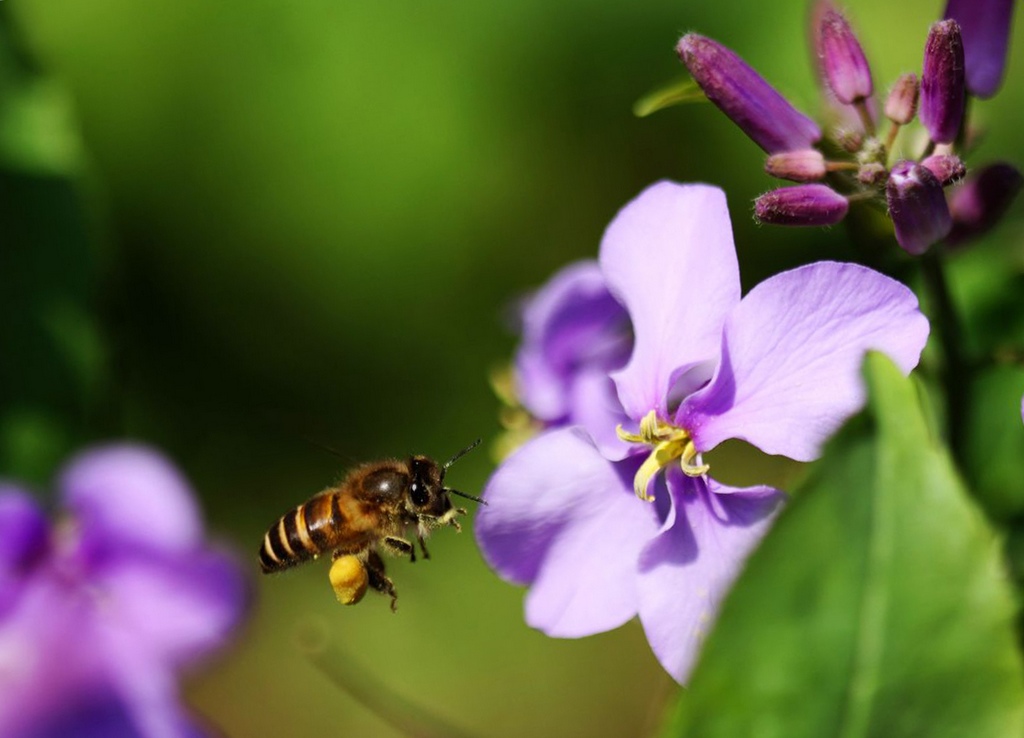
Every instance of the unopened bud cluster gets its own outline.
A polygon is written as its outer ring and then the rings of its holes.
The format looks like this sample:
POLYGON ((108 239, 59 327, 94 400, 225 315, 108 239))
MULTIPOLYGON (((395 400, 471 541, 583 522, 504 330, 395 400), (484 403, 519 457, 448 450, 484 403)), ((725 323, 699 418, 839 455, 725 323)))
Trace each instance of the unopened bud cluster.
MULTIPOLYGON (((827 0, 820 0, 813 15, 813 34, 821 79, 836 119, 824 133, 817 123, 799 111, 734 52, 711 39, 690 32, 680 40, 676 51, 708 98, 768 154, 764 170, 771 176, 799 183, 768 192, 755 201, 755 217, 762 222, 782 225, 829 226, 841 221, 854 201, 873 201, 886 206, 898 243, 910 254, 920 254, 942 239, 957 243, 984 232, 1002 216, 1024 181, 1016 168, 1004 163, 981 169, 974 178, 961 185, 967 169, 957 152, 962 146, 971 63, 991 63, 990 59, 965 58, 965 43, 959 22, 951 17, 933 24, 927 37, 921 74, 907 73, 895 80, 882 107, 886 130, 882 133, 870 67, 861 45, 845 16, 827 0), (911 156, 896 144, 901 129, 917 118, 928 134, 928 143, 911 156), (836 160, 828 160, 819 145, 824 136, 832 140, 841 152, 836 160), (957 184, 948 201, 945 188, 957 184)), ((959 10, 960 18, 968 18, 969 10, 959 10)))

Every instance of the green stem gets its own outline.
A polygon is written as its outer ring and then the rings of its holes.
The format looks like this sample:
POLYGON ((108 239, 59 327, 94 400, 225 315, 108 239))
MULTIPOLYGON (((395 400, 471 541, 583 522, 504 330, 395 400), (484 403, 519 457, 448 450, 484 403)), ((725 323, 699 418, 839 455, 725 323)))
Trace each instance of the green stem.
MULTIPOLYGON (((372 673, 357 663, 349 653, 343 651, 331 642, 326 627, 318 621, 311 621, 302 624, 297 634, 298 646, 307 658, 335 685, 391 726, 409 738, 475 738, 472 734, 462 730, 427 708, 407 700, 395 692, 387 682, 375 678, 372 673)), ((430 696, 439 694, 435 688, 427 691, 430 696)))
POLYGON ((932 324, 936 326, 943 357, 942 381, 946 407, 947 434, 953 457, 959 466, 963 469, 964 440, 969 402, 970 370, 963 352, 964 345, 962 325, 950 292, 942 260, 937 248, 933 247, 921 260, 923 277, 931 294, 934 305, 935 319, 932 324))

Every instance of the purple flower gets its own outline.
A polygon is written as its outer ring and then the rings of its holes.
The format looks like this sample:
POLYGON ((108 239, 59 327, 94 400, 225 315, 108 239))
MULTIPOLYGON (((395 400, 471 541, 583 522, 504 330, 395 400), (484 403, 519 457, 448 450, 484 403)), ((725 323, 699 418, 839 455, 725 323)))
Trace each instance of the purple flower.
POLYGON ((176 674, 223 644, 243 613, 247 591, 234 559, 205 545, 199 512, 185 480, 167 460, 149 449, 133 446, 111 446, 86 452, 72 461, 57 482, 66 515, 50 526, 30 496, 14 486, 0 487, 0 694, 0 735, 19 738, 79 735, 178 737, 200 735, 177 701, 176 674))
POLYGON ((931 28, 926 43, 920 89, 919 117, 935 143, 953 143, 959 133, 964 116, 966 93, 964 73, 964 54, 960 28, 955 19, 936 22, 931 28))
POLYGON ((821 13, 817 30, 816 44, 824 78, 834 96, 839 102, 849 105, 869 98, 874 91, 870 69, 866 57, 858 40, 844 15, 831 7, 824 7, 821 13))
POLYGON ((965 59, 967 88, 970 93, 981 98, 988 98, 995 94, 1001 83, 1005 65, 1014 0, 949 0, 943 18, 953 18, 959 23, 962 33, 965 59))
POLYGON ((755 215, 759 221, 780 225, 824 226, 836 224, 844 218, 848 210, 848 202, 846 198, 825 185, 817 184, 806 184, 776 189, 758 197, 755 202, 755 215))
POLYGON ((900 161, 893 167, 886 189, 889 214, 893 222, 897 241, 908 253, 916 255, 922 254, 934 243, 942 239, 950 232, 952 221, 940 182, 928 167, 909 161, 900 161))
POLYGON ((997 162, 979 169, 962 185, 953 191, 949 204, 953 227, 946 240, 951 244, 959 244, 981 236, 990 230, 1002 217, 1024 185, 1024 177, 1017 168, 1007 162, 997 162))
POLYGON ((593 437, 610 449, 618 446, 614 428, 623 418, 608 373, 626 363, 633 345, 627 312, 609 293, 596 261, 574 263, 563 269, 529 300, 522 314, 523 338, 515 359, 516 388, 521 405, 545 426, 577 424, 585 426, 593 437))
POLYGON ((816 0, 810 13, 811 33, 823 96, 831 113, 824 129, 798 111, 733 51, 713 40, 694 33, 683 35, 676 50, 705 95, 769 154, 764 168, 771 177, 818 184, 770 191, 756 200, 754 215, 759 222, 792 226, 829 226, 844 220, 852 204, 887 205, 889 214, 907 216, 892 224, 896 239, 909 253, 920 253, 933 242, 943 223, 930 218, 939 208, 893 207, 893 193, 902 191, 904 173, 895 170, 901 166, 899 134, 917 116, 931 139, 916 159, 939 179, 938 197, 946 197, 941 190, 964 175, 961 133, 965 112, 965 47, 969 35, 977 52, 966 62, 966 75, 985 65, 998 68, 993 81, 978 88, 995 91, 1005 58, 1007 27, 1011 10, 1008 0, 950 1, 946 14, 952 18, 933 24, 927 40, 921 77, 908 72, 897 79, 884 104, 886 131, 878 131, 879 117, 871 71, 862 47, 845 15, 829 0, 816 0), (957 25, 962 15, 969 32, 957 25), (919 233, 911 232, 920 226, 927 229, 919 233))
POLYGON ((690 33, 682 37, 677 46, 677 52, 707 97, 764 150, 770 153, 809 148, 821 138, 821 131, 815 122, 795 109, 790 103, 734 52, 713 40, 697 34, 690 33))
POLYGON ((483 493, 490 504, 477 515, 476 534, 487 561, 505 579, 531 587, 526 599, 526 622, 552 636, 579 637, 614 628, 638 615, 657 658, 675 679, 685 681, 720 601, 749 552, 766 531, 784 496, 772 487, 733 488, 714 480, 702 455, 729 438, 743 439, 767 452, 805 461, 815 458, 827 437, 864 402, 859 367, 867 349, 884 350, 907 372, 917 364, 929 327, 907 287, 858 265, 823 262, 795 269, 766 280, 741 300, 738 267, 724 194, 715 187, 664 182, 651 186, 619 213, 604 235, 598 264, 608 289, 628 313, 635 338, 628 364, 610 373, 625 420, 617 432, 619 446, 613 454, 604 452, 587 429, 575 423, 552 427, 520 448, 496 470, 483 493))

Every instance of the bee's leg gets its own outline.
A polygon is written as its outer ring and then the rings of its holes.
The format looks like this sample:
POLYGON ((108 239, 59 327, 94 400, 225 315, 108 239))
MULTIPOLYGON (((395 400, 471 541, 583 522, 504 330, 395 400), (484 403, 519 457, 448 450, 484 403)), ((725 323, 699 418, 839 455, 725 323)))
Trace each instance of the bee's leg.
POLYGON ((425 544, 424 535, 422 531, 419 531, 417 535, 417 539, 423 554, 423 559, 430 559, 430 555, 425 544))
POLYGON ((387 536, 382 539, 382 543, 388 551, 396 555, 409 555, 411 562, 415 563, 416 559, 415 552, 415 546, 405 539, 395 536, 387 536))
POLYGON ((461 526, 457 520, 458 516, 467 514, 467 510, 463 508, 452 508, 436 519, 436 525, 439 526, 449 525, 455 528, 457 532, 461 532, 461 526))
POLYGON ((397 593, 393 582, 385 573, 385 567, 384 562, 380 556, 376 551, 370 551, 367 557, 366 566, 369 586, 375 590, 391 597, 391 608, 392 612, 397 612, 397 593))

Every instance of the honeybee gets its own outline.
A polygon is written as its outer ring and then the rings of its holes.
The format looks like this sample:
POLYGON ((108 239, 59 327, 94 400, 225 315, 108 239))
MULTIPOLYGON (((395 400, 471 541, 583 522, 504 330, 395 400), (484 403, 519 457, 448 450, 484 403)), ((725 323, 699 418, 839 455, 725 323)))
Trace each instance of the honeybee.
POLYGON ((450 526, 461 532, 458 516, 468 513, 464 508, 453 507, 449 495, 453 494, 485 504, 482 499, 444 486, 445 473, 454 463, 480 443, 479 439, 441 465, 427 456, 417 455, 405 460, 388 459, 364 464, 351 471, 338 486, 326 489, 283 516, 266 532, 258 555, 263 573, 279 572, 332 551, 331 579, 340 600, 347 604, 358 602, 367 586, 391 597, 391 610, 396 611, 397 594, 393 581, 386 575, 384 562, 378 549, 416 561, 416 545, 404 536, 409 528, 415 528, 416 540, 424 558, 430 558, 424 539, 433 528, 450 526))

